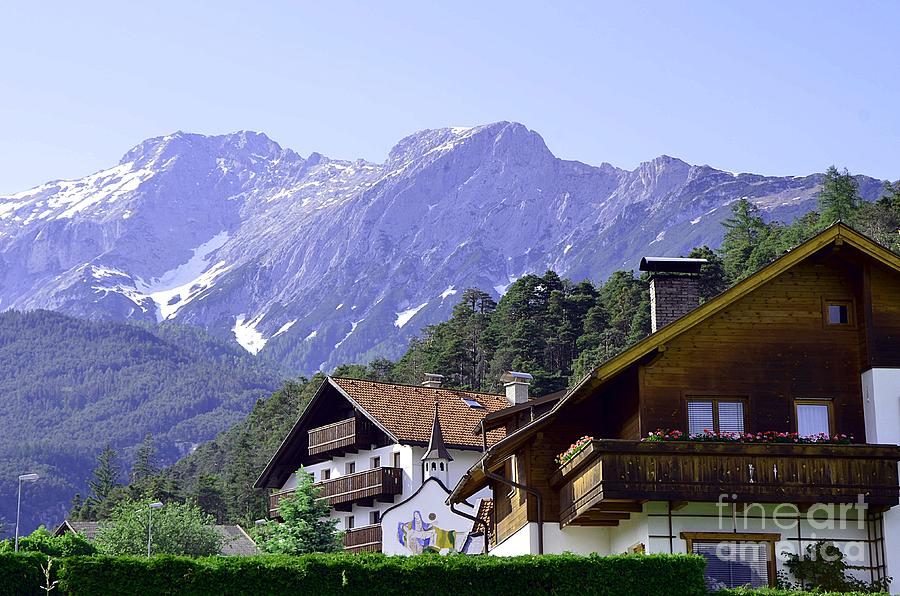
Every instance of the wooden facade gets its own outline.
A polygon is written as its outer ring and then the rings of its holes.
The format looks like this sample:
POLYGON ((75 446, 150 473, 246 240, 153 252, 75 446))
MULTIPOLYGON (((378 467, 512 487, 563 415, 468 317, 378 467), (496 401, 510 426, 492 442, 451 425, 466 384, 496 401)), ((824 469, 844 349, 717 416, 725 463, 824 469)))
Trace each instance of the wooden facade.
POLYGON ((722 493, 737 494, 748 502, 810 503, 855 502, 859 493, 874 507, 886 508, 898 504, 897 463, 900 453, 897 447, 864 445, 866 436, 861 375, 873 367, 900 367, 900 259, 885 256, 844 226, 837 226, 747 281, 644 341, 629 352, 599 368, 562 402, 559 408, 489 454, 491 472, 510 479, 510 460, 519 461, 518 480, 532 491, 511 491, 507 484, 484 477, 457 493, 463 497, 483 484, 491 485, 495 499, 494 532, 497 544, 531 521, 614 526, 639 504, 651 500, 677 502, 717 500, 722 493), (855 445, 782 445, 639 442, 658 428, 688 431, 687 401, 691 399, 732 399, 743 403, 743 432, 794 432, 797 428, 797 399, 828 403, 832 433, 851 435, 855 445), (563 471, 552 459, 585 434, 598 440, 563 471), (828 324, 828 305, 846 305, 849 311, 846 324, 828 324), (538 516, 536 492, 541 494, 542 510, 538 516))

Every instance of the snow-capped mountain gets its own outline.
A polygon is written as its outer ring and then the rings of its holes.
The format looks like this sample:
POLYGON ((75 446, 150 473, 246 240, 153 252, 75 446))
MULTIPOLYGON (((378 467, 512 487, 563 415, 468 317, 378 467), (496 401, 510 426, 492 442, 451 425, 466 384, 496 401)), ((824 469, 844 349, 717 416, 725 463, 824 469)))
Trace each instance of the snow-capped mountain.
MULTIPOLYGON (((729 173, 662 155, 630 172, 605 163, 597 166, 555 158, 539 135, 520 124, 501 122, 482 126, 420 131, 401 140, 382 164, 331 159, 315 153, 304 158, 256 132, 215 136, 180 133, 147 140, 126 153, 118 165, 78 180, 53 182, 0 199, 0 309, 49 308, 88 318, 158 321, 169 319, 198 325, 305 372, 382 355, 395 356, 423 326, 446 318, 460 291, 474 285, 499 295, 519 276, 552 268, 569 277, 602 280, 616 268, 633 268, 644 253, 679 255, 700 244, 717 245, 721 238, 719 222, 729 214, 729 202, 747 196, 774 218, 789 219, 811 208, 822 175, 779 177, 729 173)), ((870 199, 880 194, 881 182, 859 176, 862 194, 870 199)))

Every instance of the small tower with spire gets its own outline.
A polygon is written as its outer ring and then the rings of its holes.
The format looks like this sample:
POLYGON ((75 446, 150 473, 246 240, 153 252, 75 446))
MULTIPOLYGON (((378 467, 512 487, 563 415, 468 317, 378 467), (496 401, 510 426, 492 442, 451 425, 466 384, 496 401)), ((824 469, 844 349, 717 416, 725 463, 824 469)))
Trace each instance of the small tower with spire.
POLYGON ((449 486, 449 464, 453 459, 444 444, 438 411, 439 405, 437 397, 434 403, 434 415, 430 440, 425 453, 422 458, 423 466, 423 482, 432 477, 436 478, 442 482, 445 486, 449 486))

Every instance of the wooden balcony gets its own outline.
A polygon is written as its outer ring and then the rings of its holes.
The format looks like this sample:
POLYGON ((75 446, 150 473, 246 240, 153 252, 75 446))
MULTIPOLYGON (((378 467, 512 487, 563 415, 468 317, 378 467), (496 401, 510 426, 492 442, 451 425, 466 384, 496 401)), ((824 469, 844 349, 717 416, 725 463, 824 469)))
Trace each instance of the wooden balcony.
POLYGON ((280 515, 278 509, 279 504, 282 499, 293 495, 295 491, 293 490, 284 490, 282 491, 275 492, 269 495, 269 517, 273 519, 280 519, 280 515))
MULTIPOLYGON (((380 467, 355 473, 316 483, 315 486, 322 489, 320 499, 327 499, 330 506, 337 510, 349 511, 354 503, 364 506, 372 506, 374 501, 387 502, 393 502, 395 496, 402 493, 402 468, 380 467)), ((269 514, 271 518, 279 518, 278 507, 279 502, 284 498, 294 494, 294 490, 285 490, 272 493, 269 497, 269 514)))
POLYGON ((326 498, 331 506, 338 510, 349 510, 354 503, 366 506, 371 506, 374 500, 385 502, 393 502, 394 496, 402 493, 402 469, 392 467, 379 467, 317 483, 323 489, 321 498, 326 498))
POLYGON ((352 529, 345 532, 343 537, 344 551, 355 553, 362 552, 381 552, 382 548, 382 529, 380 524, 376 524, 352 529))
POLYGON ((739 502, 814 504, 819 503, 854 503, 861 494, 870 506, 884 508, 898 505, 898 465, 900 447, 881 445, 841 445, 745 444, 682 442, 643 442, 616 440, 597 440, 554 474, 550 484, 560 491, 560 525, 615 525, 631 512, 638 511, 640 502, 651 500, 680 502, 699 501, 716 502, 722 494, 736 494, 739 502))
POLYGON ((309 430, 308 435, 308 456, 321 456, 313 459, 323 459, 344 453, 357 451, 364 448, 368 448, 372 442, 371 424, 366 420, 354 417, 309 430), (327 453, 327 457, 322 455, 327 453))

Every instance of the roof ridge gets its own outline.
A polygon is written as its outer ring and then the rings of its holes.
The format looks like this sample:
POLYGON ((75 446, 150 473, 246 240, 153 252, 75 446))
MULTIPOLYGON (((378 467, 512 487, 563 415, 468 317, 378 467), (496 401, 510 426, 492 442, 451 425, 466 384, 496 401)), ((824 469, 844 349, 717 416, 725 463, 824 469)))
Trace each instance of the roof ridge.
POLYGON ((386 385, 426 390, 460 393, 465 393, 477 395, 483 395, 505 399, 505 395, 498 393, 490 393, 490 392, 444 387, 434 388, 416 384, 374 380, 349 377, 332 376, 331 378, 336 381, 365 382, 380 385, 386 385))

